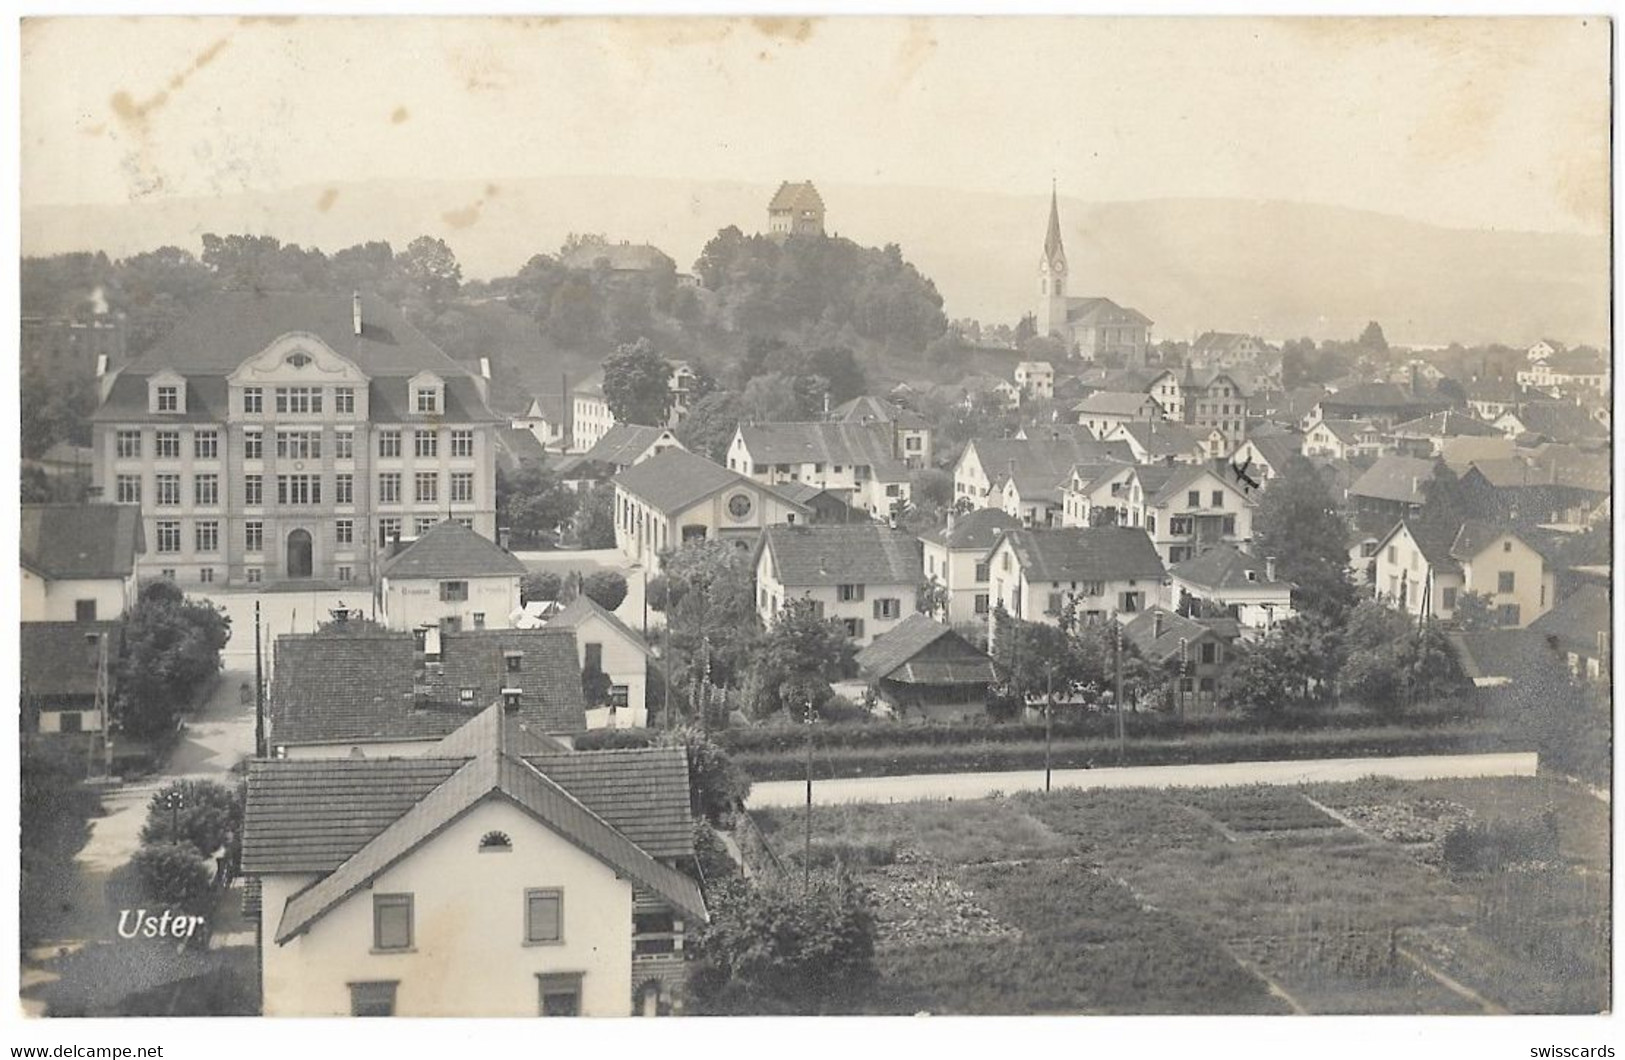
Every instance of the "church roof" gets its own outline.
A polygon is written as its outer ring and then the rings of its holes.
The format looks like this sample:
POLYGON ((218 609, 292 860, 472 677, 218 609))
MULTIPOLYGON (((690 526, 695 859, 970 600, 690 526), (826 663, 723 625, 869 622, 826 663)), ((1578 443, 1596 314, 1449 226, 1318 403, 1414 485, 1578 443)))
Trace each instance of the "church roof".
POLYGON ((1120 306, 1108 298, 1102 297, 1067 298, 1067 319, 1069 323, 1099 326, 1129 326, 1133 325, 1148 326, 1153 323, 1150 319, 1135 309, 1120 306))
POLYGON ((822 199, 812 182, 783 182, 768 206, 770 212, 791 211, 795 212, 806 211, 822 212, 825 208, 822 199))

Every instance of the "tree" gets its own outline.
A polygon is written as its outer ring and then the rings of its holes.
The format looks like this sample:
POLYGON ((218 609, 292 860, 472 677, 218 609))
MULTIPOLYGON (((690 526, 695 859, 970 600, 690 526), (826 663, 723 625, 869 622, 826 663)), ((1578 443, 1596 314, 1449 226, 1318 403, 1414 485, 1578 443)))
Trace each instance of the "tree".
POLYGON ((713 686, 729 686, 743 676, 758 634, 754 572, 749 555, 725 542, 711 540, 684 544, 664 556, 663 575, 650 583, 649 605, 665 614, 671 655, 668 676, 675 688, 692 687, 707 673, 713 686))
POLYGON ((640 339, 633 343, 621 346, 603 364, 603 390, 606 403, 617 422, 661 426, 666 423, 672 402, 670 382, 673 367, 655 352, 646 339, 640 339))
POLYGON ((1264 490, 1254 516, 1255 554, 1276 557, 1281 578, 1294 584, 1294 606, 1301 611, 1313 611, 1336 619, 1353 604, 1356 592, 1348 577, 1348 530, 1323 479, 1308 460, 1298 455, 1288 461, 1280 476, 1264 490))
POLYGON ((655 743, 660 746, 680 746, 685 748, 688 762, 692 814, 714 824, 725 824, 741 808, 750 791, 751 782, 744 770, 733 761, 724 748, 699 729, 690 725, 662 732, 655 743))
POLYGON ((200 857, 211 858, 224 848, 228 865, 235 869, 243 830, 244 792, 241 786, 231 787, 211 781, 183 779, 171 782, 155 792, 148 801, 148 815, 139 837, 144 845, 184 844, 191 847, 200 857), (179 808, 171 809, 170 800, 179 800, 179 808))
POLYGON ((214 873, 192 846, 185 844, 162 844, 141 846, 131 860, 145 890, 154 900, 187 911, 202 910, 210 894, 214 873))
POLYGON ((756 422, 791 422, 808 419, 815 415, 817 407, 809 408, 806 404, 807 393, 797 388, 797 379, 777 373, 769 373, 751 378, 740 397, 740 410, 743 418, 756 422))
POLYGON ((461 268, 453 251, 443 240, 425 235, 414 239, 395 261, 406 288, 406 298, 409 306, 430 317, 438 316, 458 293, 462 282, 461 268))
POLYGON ((562 577, 553 571, 533 571, 520 578, 521 605, 534 600, 545 601, 555 601, 559 599, 562 591, 562 577))
POLYGON ((156 578, 143 584, 125 625, 123 653, 118 666, 120 671, 117 718, 123 730, 142 737, 172 729, 181 711, 205 682, 220 671, 220 653, 230 637, 230 622, 224 611, 207 603, 186 599, 174 582, 156 578))
POLYGON ((512 472, 499 467, 497 471, 496 496, 499 521, 510 530, 514 539, 521 544, 551 544, 559 528, 568 523, 575 513, 579 499, 575 492, 565 487, 555 472, 545 466, 531 465, 512 472))
POLYGON ((600 482, 592 486, 585 497, 579 498, 579 506, 575 514, 572 528, 577 548, 589 550, 614 548, 616 544, 614 518, 615 486, 608 482, 600 482))
POLYGON ((948 603, 948 592, 945 586, 934 578, 927 578, 916 590, 916 609, 919 613, 934 617, 946 614, 948 603))
POLYGON ((819 873, 809 891, 788 883, 728 882, 717 888, 712 920, 695 938, 697 959, 690 982, 696 1010, 719 1014, 826 1014, 855 1010, 865 1002, 878 977, 874 959, 876 923, 868 893, 845 874, 819 873))
POLYGON ((580 592, 607 610, 614 611, 626 598, 628 591, 627 579, 619 572, 608 568, 593 571, 580 581, 580 592))
POLYGON ((1272 715, 1284 710, 1291 700, 1291 680, 1281 661, 1282 653, 1269 637, 1257 644, 1243 649, 1223 687, 1224 702, 1227 707, 1261 715, 1272 715))
POLYGON ((1414 521, 1418 529, 1424 533, 1448 541, 1453 541, 1464 521, 1482 517, 1476 499, 1461 483, 1454 471, 1441 460, 1436 464, 1433 478, 1423 485, 1424 502, 1414 521))
POLYGON ((1386 352, 1389 348, 1381 326, 1378 322, 1373 320, 1366 325, 1357 341, 1357 345, 1365 350, 1377 352, 1386 352))
POLYGON ((674 430, 675 437, 689 450, 717 463, 723 463, 738 425, 744 417, 742 413, 743 404, 738 394, 730 391, 716 391, 697 400, 674 430))
POLYGON ((372 636, 388 632, 388 627, 370 618, 349 616, 342 618, 331 618, 320 623, 316 630, 316 635, 329 636, 372 636))
POLYGON ((846 675, 851 670, 854 648, 839 620, 823 618, 817 604, 809 598, 788 599, 754 651, 750 685, 752 712, 758 717, 769 717, 787 708, 793 715, 806 709, 808 699, 816 709, 830 694, 829 683, 846 675))

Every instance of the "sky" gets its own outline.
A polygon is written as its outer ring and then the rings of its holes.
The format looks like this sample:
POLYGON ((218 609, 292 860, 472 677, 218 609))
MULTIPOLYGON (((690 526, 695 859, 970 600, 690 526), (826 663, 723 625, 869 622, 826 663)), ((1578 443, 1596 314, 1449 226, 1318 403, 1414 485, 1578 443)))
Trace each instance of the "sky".
POLYGON ((100 203, 217 195, 399 177, 491 180, 599 174, 761 182, 805 178, 847 183, 1026 191, 1057 178, 1065 194, 1098 201, 1185 197, 1297 200, 1374 210, 1453 227, 1607 234, 1610 34, 1602 18, 1353 19, 1153 18, 496 19, 144 18, 29 19, 22 28, 22 205, 100 203))

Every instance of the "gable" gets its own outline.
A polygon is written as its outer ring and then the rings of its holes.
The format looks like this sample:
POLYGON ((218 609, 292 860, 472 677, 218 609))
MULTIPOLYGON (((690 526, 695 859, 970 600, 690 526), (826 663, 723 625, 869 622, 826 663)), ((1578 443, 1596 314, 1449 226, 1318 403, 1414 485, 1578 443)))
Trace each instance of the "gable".
POLYGON ((261 350, 241 363, 227 378, 231 387, 274 383, 321 385, 365 385, 368 380, 356 364, 335 351, 314 333, 292 330, 277 338, 261 350))

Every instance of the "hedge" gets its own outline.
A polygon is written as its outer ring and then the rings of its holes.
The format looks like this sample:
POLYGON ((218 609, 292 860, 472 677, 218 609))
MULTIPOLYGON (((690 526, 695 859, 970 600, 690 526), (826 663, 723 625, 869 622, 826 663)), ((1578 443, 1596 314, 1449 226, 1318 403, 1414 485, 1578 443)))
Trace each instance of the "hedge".
MULTIPOLYGON (((1186 738, 1130 738, 1125 742, 1122 765, 1161 765, 1485 752, 1514 749, 1513 743, 1497 728, 1456 723, 1423 728, 1395 725, 1303 732, 1214 732, 1186 738)), ((1043 768, 1045 751, 1042 739, 1011 741, 987 740, 974 743, 898 746, 846 747, 815 741, 814 777, 824 779, 920 774, 1011 771, 1043 768)), ((779 751, 737 751, 732 758, 755 781, 798 779, 805 775, 804 745, 779 751)), ((1057 738, 1051 743, 1052 765, 1057 769, 1120 764, 1116 738, 1057 738)))

